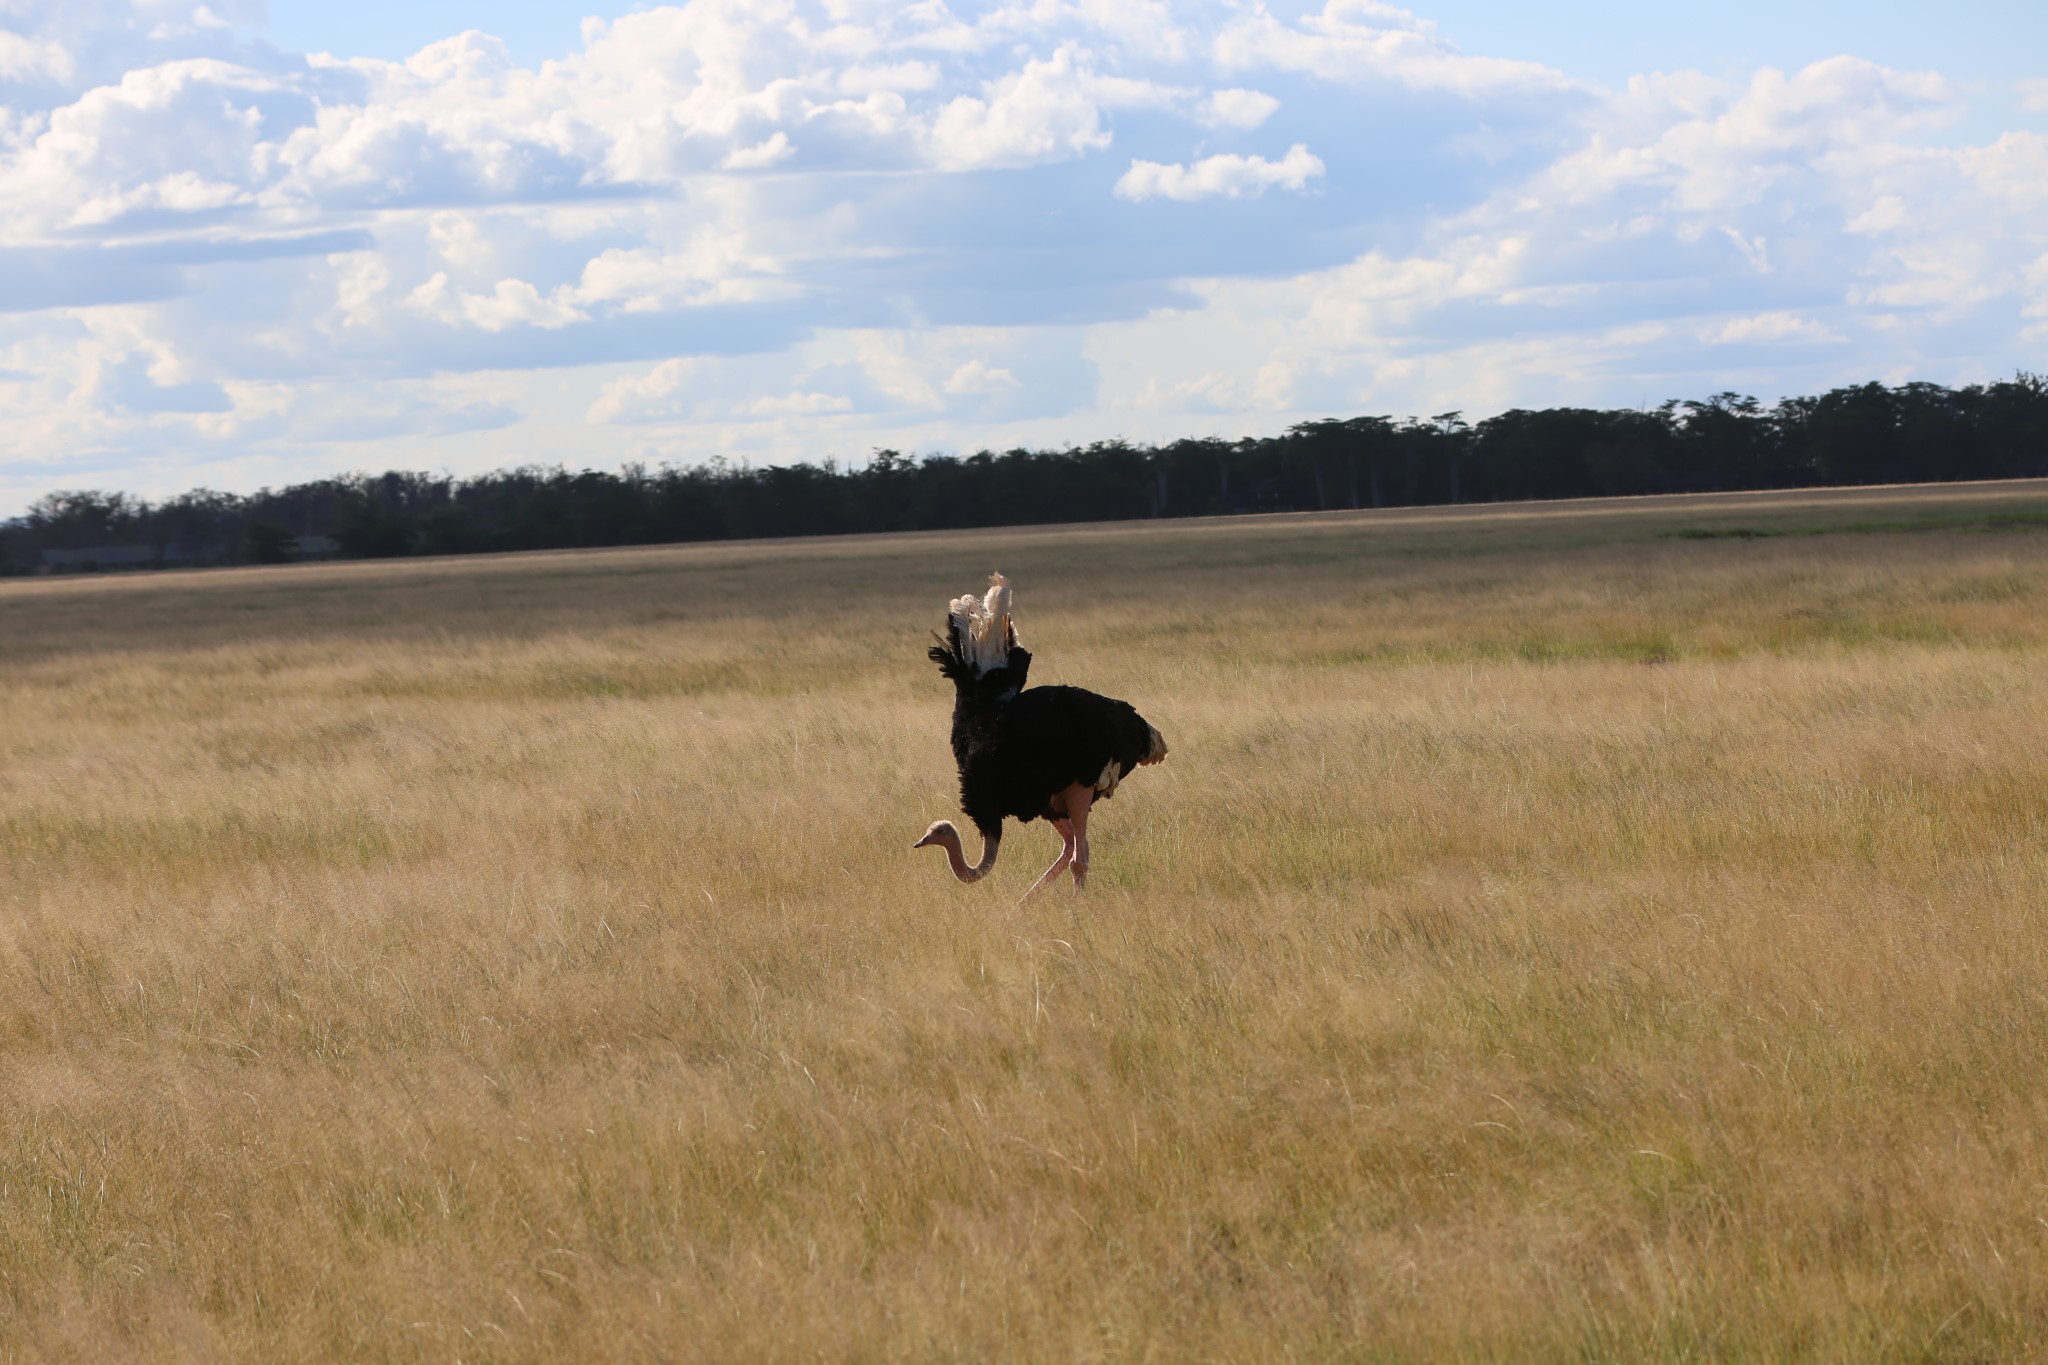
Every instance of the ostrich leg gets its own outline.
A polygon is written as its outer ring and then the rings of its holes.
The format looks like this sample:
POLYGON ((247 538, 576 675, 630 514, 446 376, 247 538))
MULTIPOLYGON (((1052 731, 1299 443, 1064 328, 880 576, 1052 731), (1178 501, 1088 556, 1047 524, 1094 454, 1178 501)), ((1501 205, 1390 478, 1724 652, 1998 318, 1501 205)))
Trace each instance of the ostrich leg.
POLYGON ((1077 786, 1069 790, 1066 808, 1073 833, 1071 868, 1077 893, 1084 889, 1089 860, 1089 847, 1087 837, 1087 823, 1095 792, 1092 787, 1077 786))
POLYGON ((1020 899, 1019 904, 1029 900, 1050 885, 1071 863, 1075 853, 1075 840, 1072 825, 1067 819, 1057 819, 1052 822, 1063 839, 1063 849, 1055 862, 1020 899))

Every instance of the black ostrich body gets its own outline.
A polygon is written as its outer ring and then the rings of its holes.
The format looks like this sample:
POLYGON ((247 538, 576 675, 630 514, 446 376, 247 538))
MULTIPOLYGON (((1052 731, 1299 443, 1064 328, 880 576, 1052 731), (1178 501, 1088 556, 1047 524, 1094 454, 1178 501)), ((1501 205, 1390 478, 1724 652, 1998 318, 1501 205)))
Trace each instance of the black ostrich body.
POLYGON ((1071 865, 1077 886, 1084 883, 1087 864, 1086 823, 1091 804, 1112 795, 1120 782, 1139 766, 1161 761, 1167 753, 1163 737, 1129 703, 1077 687, 1058 685, 1025 688, 1032 655, 1016 643, 1005 618, 999 626, 1008 642, 1005 660, 998 666, 978 669, 957 615, 949 621, 947 640, 927 652, 956 689, 951 738, 960 778, 960 806, 985 840, 982 865, 969 869, 958 853, 958 838, 949 822, 937 822, 920 843, 946 845, 956 876, 975 881, 992 866, 1005 818, 1027 823, 1042 818, 1054 824, 1065 844, 1062 856, 1033 889, 1034 893, 1071 865))

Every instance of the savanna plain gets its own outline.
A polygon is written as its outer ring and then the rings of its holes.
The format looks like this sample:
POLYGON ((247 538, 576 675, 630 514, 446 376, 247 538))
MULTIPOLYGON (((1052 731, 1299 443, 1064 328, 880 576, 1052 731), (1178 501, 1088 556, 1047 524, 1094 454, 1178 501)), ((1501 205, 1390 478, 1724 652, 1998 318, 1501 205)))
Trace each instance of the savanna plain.
POLYGON ((0 1359, 2014 1359, 2048 1351, 2048 486, 2020 484, 1188 522, 16 582, 0 594, 0 1359), (996 569, 1011 576, 1036 682, 1070 681, 1133 700, 1173 746, 1096 812, 1090 889, 1016 901, 1059 846, 1044 824, 1012 830, 991 878, 963 887, 912 840, 955 806, 947 688, 922 653, 948 599, 996 569))

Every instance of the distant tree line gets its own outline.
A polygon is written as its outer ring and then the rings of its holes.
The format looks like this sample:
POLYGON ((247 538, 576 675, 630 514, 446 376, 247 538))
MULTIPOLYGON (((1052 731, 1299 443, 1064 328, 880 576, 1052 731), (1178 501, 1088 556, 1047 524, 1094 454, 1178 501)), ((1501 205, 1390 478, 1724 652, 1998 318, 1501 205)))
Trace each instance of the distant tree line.
POLYGON ((55 492, 0 526, 0 572, 270 562, 327 555, 365 558, 881 531, 1718 490, 2048 476, 2048 377, 2022 372, 2009 381, 1951 389, 1931 383, 1867 384, 1766 405, 1731 392, 1646 410, 1516 409, 1469 426, 1457 412, 1399 420, 1377 415, 1305 422, 1269 438, 1189 438, 1151 447, 1111 439, 1076 448, 914 456, 883 449, 861 466, 709 464, 607 472, 526 466, 462 479, 403 472, 338 477, 240 496, 199 489, 154 503, 121 493, 55 492))

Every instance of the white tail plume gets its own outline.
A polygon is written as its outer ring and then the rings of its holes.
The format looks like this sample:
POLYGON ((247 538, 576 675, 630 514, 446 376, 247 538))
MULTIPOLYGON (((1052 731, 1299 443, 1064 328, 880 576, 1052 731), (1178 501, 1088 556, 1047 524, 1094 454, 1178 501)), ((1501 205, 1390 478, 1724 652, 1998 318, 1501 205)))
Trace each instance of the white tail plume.
POLYGON ((957 629, 960 649, 966 660, 980 675, 1007 666, 1010 650, 1018 644, 1011 616, 1012 591, 1002 573, 991 575, 991 585, 982 599, 967 594, 955 599, 949 605, 950 616, 957 629))

